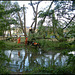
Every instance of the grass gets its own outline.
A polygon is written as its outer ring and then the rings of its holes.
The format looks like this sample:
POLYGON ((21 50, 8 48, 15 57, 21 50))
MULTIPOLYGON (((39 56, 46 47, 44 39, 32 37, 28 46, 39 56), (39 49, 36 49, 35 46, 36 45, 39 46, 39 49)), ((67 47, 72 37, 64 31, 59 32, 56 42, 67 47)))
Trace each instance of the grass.
MULTIPOLYGON (((75 49, 75 45, 71 45, 71 46, 66 43, 68 42, 63 42, 53 41, 41 39, 39 40, 35 40, 35 42, 39 43, 41 47, 42 51, 47 52, 52 50, 57 51, 61 51, 64 50, 62 51, 67 50, 74 50, 75 49), (66 45, 65 46, 65 44, 66 44, 66 45)), ((24 42, 25 40, 25 38, 23 37, 21 37, 21 42, 22 42, 24 43, 17 44, 17 41, 13 42, 9 41, 4 41, 6 45, 6 47, 4 48, 9 49, 22 49, 26 47, 29 48, 33 48, 28 50, 31 50, 36 51, 32 49, 39 49, 35 47, 30 45, 25 46, 24 42)))
POLYGON ((56 41, 43 40, 36 40, 36 42, 38 42, 41 46, 43 49, 44 50, 48 50, 46 51, 52 50, 56 50, 56 47, 58 47, 60 43, 56 41))
POLYGON ((73 68, 69 66, 61 66, 63 67, 59 66, 60 67, 53 65, 53 66, 45 67, 38 66, 32 69, 33 70, 28 73, 23 73, 26 74, 59 74, 72 75, 74 72, 73 73, 71 69, 73 68))
POLYGON ((44 52, 54 51, 58 51, 64 53, 65 53, 65 51, 69 52, 70 51, 74 51, 75 49, 75 44, 70 45, 68 41, 66 42, 61 42, 55 41, 45 40, 41 39, 43 40, 36 40, 36 42, 40 44, 41 48, 44 52))
MULTIPOLYGON (((38 74, 39 73, 39 74, 43 74, 44 73, 44 74, 70 74, 71 75, 72 72, 72 67, 70 66, 57 67, 55 65, 51 67, 40 67, 40 66, 38 67, 37 65, 30 73, 26 73, 26 74, 38 74)), ((67 49, 57 49, 60 46, 63 48, 64 45, 64 43, 67 43, 67 42, 53 42, 48 40, 36 40, 36 42, 38 42, 41 45, 42 50, 46 51, 47 52, 53 50, 53 51, 60 51, 60 52, 63 52, 63 54, 66 54, 67 52, 66 51, 70 51, 70 49, 67 48, 67 49), (63 51, 64 51, 64 52, 63 51)), ((25 44, 17 44, 17 42, 4 41, 5 44, 5 49, 22 49, 22 48, 25 48, 25 44)), ((32 46, 26 46, 28 50, 35 53, 38 52, 38 50, 36 50, 36 48, 32 46)), ((75 45, 71 45, 71 49, 74 49, 75 48, 75 45)), ((22 42, 24 42, 24 38, 20 40, 22 40, 22 42)), ((73 73, 74 73, 74 72, 73 73)))
POLYGON ((22 43, 18 44, 14 42, 6 41, 4 42, 5 44, 6 49, 20 49, 24 48, 24 44, 20 44, 22 43))

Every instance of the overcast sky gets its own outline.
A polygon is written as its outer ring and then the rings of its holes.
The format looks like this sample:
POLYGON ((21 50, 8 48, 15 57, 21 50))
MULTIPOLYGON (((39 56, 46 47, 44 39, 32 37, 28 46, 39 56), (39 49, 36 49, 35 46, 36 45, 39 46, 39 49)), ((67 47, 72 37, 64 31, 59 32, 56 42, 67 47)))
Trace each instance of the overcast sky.
MULTIPOLYGON (((32 7, 27 3, 30 3, 30 1, 11 1, 14 2, 19 2, 17 3, 21 6, 19 7, 23 7, 24 4, 27 8, 28 6, 28 9, 26 9, 26 27, 30 27, 33 21, 34 16, 33 15, 33 11, 32 7)), ((50 5, 52 1, 43 1, 39 4, 38 11, 43 10, 45 10, 43 9, 50 5)), ((52 9, 55 7, 54 2, 52 5, 52 9)), ((36 1, 32 1, 32 3, 38 2, 36 1)), ((36 20, 39 21, 39 20, 40 19, 36 20)), ((47 24, 45 23, 44 23, 45 25, 47 24)), ((74 12, 75 14, 75 11, 74 12)), ((72 13, 73 13, 73 12, 72 11, 72 13)), ((66 20, 66 19, 65 18, 65 20, 66 20)))
MULTIPOLYGON (((33 21, 34 16, 33 15, 33 11, 32 7, 27 3, 30 3, 30 1, 12 1, 15 2, 19 2, 17 3, 21 6, 19 7, 23 7, 23 5, 24 3, 26 7, 28 7, 27 11, 26 12, 26 27, 30 27, 33 21)), ((43 1, 39 4, 38 11, 42 10, 46 7, 50 5, 51 1, 43 1)), ((33 3, 38 1, 32 1, 33 3)), ((55 5, 51 6, 54 7, 54 6, 55 5)), ((39 20, 39 19, 38 18, 38 20, 39 20)))

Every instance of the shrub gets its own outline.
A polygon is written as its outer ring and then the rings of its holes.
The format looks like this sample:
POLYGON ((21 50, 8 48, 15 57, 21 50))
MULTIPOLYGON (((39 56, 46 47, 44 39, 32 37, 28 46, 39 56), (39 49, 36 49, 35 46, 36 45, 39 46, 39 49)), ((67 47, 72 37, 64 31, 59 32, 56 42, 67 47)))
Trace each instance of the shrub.
POLYGON ((68 40, 65 38, 61 38, 60 37, 59 42, 63 42, 68 40))
POLYGON ((58 47, 61 49, 70 49, 71 46, 67 43, 63 42, 64 43, 60 43, 58 47))
POLYGON ((68 54, 69 57, 67 61, 67 65, 71 66, 73 72, 75 73, 75 56, 72 54, 68 54))
POLYGON ((67 66, 62 66, 61 68, 60 66, 58 67, 58 66, 55 66, 53 65, 53 66, 49 66, 49 67, 38 67, 34 69, 30 72, 31 74, 64 74, 67 75, 67 74, 70 74, 70 75, 73 74, 71 68, 67 66), (54 66, 54 67, 53 66, 54 66))
POLYGON ((5 47, 5 43, 2 41, 0 41, 0 49, 4 49, 5 47))
POLYGON ((8 58, 4 53, 5 45, 6 44, 2 41, 0 41, 0 74, 8 74, 9 72, 5 66, 4 67, 4 63, 5 61, 9 62, 11 60, 9 59, 8 58))

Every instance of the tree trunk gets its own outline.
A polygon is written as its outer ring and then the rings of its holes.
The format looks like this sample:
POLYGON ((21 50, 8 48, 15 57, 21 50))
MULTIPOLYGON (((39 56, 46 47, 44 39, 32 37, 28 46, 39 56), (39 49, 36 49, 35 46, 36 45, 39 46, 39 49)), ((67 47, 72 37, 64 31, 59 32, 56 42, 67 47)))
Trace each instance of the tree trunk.
POLYGON ((12 37, 11 33, 11 29, 10 32, 10 37, 12 37))
POLYGON ((37 15, 38 7, 37 5, 36 11, 35 15, 36 14, 35 18, 35 22, 34 31, 35 31, 37 23, 37 15))
MULTIPOLYGON (((27 35, 26 32, 26 20, 24 8, 23 8, 24 16, 24 28, 23 25, 19 12, 17 12, 17 13, 19 17, 21 28, 23 31, 25 37, 25 39, 27 35)), ((22 6, 24 7, 24 5, 22 6)))
POLYGON ((10 37, 12 37, 11 33, 11 29, 9 25, 9 27, 10 37))
POLYGON ((24 5, 23 6, 24 17, 24 31, 25 39, 27 35, 26 32, 26 17, 24 9, 24 5))
POLYGON ((25 31, 24 33, 23 25, 19 12, 17 12, 17 13, 19 17, 21 28, 23 31, 25 37, 25 31))
POLYGON ((54 9, 52 14, 52 18, 53 30, 54 35, 55 33, 55 20, 54 9))

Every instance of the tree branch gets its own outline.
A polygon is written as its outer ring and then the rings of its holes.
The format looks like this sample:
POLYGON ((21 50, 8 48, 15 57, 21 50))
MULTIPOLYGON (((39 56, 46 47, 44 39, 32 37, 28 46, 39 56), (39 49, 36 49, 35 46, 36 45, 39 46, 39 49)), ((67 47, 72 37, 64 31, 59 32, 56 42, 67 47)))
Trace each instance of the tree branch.
POLYGON ((33 21, 31 25, 31 27, 32 27, 35 21, 33 21))
POLYGON ((74 15, 71 20, 70 20, 68 24, 66 24, 66 26, 62 29, 64 29, 70 24, 73 19, 74 19, 75 15, 74 15))
MULTIPOLYGON (((50 9, 53 3, 53 1, 52 1, 47 11, 49 12, 50 9)), ((46 16, 45 17, 44 15, 43 21, 42 25, 44 23, 46 16)))
POLYGON ((35 9, 33 5, 32 0, 29 1, 31 1, 31 5, 33 9, 34 13, 36 13, 35 9))
POLYGON ((35 18, 35 22, 34 31, 35 31, 37 23, 37 19, 38 11, 38 6, 40 2, 38 2, 36 9, 35 15, 36 14, 35 18))

